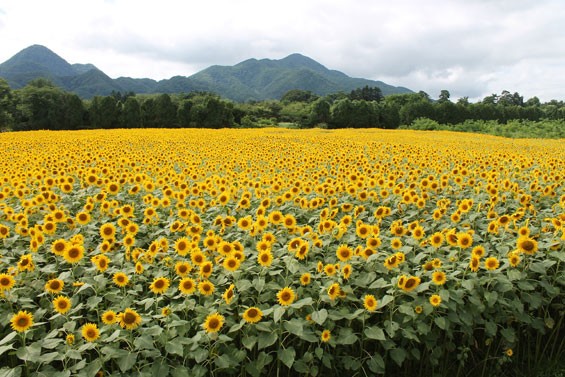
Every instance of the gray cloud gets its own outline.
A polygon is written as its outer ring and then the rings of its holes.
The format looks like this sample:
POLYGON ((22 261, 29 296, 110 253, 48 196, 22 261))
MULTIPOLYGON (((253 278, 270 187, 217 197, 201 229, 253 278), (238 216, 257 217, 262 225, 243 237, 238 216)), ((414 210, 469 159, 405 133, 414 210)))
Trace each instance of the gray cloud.
POLYGON ((565 98, 560 88, 565 87, 565 35, 561 30, 565 20, 565 8, 560 0, 465 0, 439 1, 400 0, 393 3, 382 0, 289 0, 277 3, 257 0, 191 2, 168 0, 161 4, 136 0, 91 1, 79 4, 70 0, 61 0, 60 7, 65 7, 67 13, 58 12, 55 5, 31 0, 8 3, 9 20, 0 13, 0 37, 7 51, 16 51, 27 46, 15 44, 42 42, 72 62, 91 62, 113 77, 124 75, 143 77, 166 78, 177 74, 189 75, 210 65, 232 65, 249 58, 281 58, 296 51, 309 56, 331 69, 340 70, 351 76, 370 78, 425 91, 435 98, 441 89, 449 89, 453 97, 466 96, 477 98, 503 90, 520 91, 525 97, 537 95, 544 100, 565 98), (39 16, 30 19, 27 10, 33 3, 39 16))

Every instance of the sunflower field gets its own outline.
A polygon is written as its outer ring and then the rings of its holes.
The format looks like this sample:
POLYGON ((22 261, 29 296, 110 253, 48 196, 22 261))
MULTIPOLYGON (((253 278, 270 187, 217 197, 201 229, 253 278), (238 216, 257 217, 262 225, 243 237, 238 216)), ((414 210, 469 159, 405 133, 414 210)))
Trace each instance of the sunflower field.
POLYGON ((512 140, 490 136, 444 132, 365 130, 288 130, 271 128, 251 130, 160 130, 154 129, 0 133, 0 376, 138 375, 143 376, 252 376, 339 375, 482 376, 511 374, 558 362, 565 356, 564 307, 565 270, 565 151, 562 140, 512 140))

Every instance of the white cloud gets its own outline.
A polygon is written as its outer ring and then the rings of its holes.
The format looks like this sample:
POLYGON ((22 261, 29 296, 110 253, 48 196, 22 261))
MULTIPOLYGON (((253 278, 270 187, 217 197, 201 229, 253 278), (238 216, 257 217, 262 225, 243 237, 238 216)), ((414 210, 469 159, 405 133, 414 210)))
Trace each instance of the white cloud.
POLYGON ((518 91, 526 97, 537 95, 543 100, 565 98, 560 89, 565 87, 565 35, 561 30, 565 20, 565 8, 560 0, 466 0, 438 1, 401 0, 393 2, 381 0, 288 0, 284 2, 249 0, 232 1, 224 0, 194 1, 172 0, 151 1, 131 0, 56 0, 49 2, 38 0, 5 0, 0 7, 0 38, 3 42, 0 61, 4 61, 20 50, 34 43, 45 45, 72 63, 93 63, 112 77, 120 76, 166 78, 176 75, 189 75, 212 64, 231 65, 252 57, 278 59, 296 51, 309 56, 331 69, 340 70, 352 76, 370 78, 426 92, 436 98, 442 88, 450 90, 452 97, 465 96, 477 98, 504 90, 518 91))

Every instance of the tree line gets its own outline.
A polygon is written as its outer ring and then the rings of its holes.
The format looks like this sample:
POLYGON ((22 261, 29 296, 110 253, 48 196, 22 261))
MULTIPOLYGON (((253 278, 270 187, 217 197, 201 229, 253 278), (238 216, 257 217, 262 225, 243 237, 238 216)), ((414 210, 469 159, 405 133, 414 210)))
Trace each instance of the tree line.
POLYGON ((4 79, 0 79, 0 130, 36 130, 40 129, 65 130, 92 128, 181 128, 197 127, 208 128, 283 126, 302 128, 315 127, 338 128, 363 128, 374 127, 390 129, 409 126, 422 117, 442 125, 453 125, 469 121, 495 121, 501 125, 514 120, 538 121, 543 120, 565 120, 565 103, 554 100, 543 104, 536 96, 525 101, 518 93, 503 92, 485 97, 482 101, 471 103, 464 97, 452 103, 448 90, 442 90, 437 101, 424 92, 383 96, 379 88, 363 87, 347 93, 340 92, 321 97, 305 90, 290 90, 281 99, 243 103, 234 103, 211 93, 202 92, 144 95, 114 92, 107 96, 97 96, 89 100, 83 100, 75 94, 64 91, 46 79, 35 79, 22 89, 12 90, 4 79))

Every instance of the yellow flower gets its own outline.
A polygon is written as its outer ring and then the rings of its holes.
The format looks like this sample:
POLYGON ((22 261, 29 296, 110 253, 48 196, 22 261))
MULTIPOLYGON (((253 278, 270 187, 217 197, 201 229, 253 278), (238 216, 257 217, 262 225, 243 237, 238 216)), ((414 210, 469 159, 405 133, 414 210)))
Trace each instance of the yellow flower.
POLYGON ((419 286, 420 282, 420 278, 415 276, 410 276, 405 279, 401 287, 400 287, 403 291, 408 292, 409 292, 415 289, 419 286))
POLYGON ((121 327, 128 330, 132 330, 136 328, 140 325, 142 320, 140 315, 134 310, 130 308, 126 308, 123 312, 117 314, 117 321, 121 327))
POLYGON ((67 334, 66 337, 66 342, 69 346, 74 344, 75 340, 75 335, 73 334, 67 334))
POLYGON ((246 309, 242 316, 244 320, 248 323, 255 323, 259 322, 262 318, 263 313, 262 312, 259 308, 255 307, 251 307, 247 309, 246 309))
POLYGON ((181 293, 185 295, 189 295, 193 293, 196 289, 196 285, 193 279, 188 277, 184 277, 179 283, 179 284, 178 288, 181 293))
POLYGON ((338 296, 339 297, 341 290, 339 283, 333 283, 328 289, 327 291, 328 295, 331 300, 335 300, 338 296))
POLYGON ((225 302, 229 305, 233 299, 234 297, 234 293, 235 285, 233 284, 231 284, 225 291, 223 295, 222 296, 225 302))
POLYGON ((70 310, 71 306, 71 302, 69 298, 65 296, 57 296, 52 302, 54 310, 61 314, 65 314, 66 313, 70 310))
POLYGON ((64 258, 68 263, 75 264, 81 261, 84 255, 84 247, 81 245, 70 245, 69 247, 64 250, 63 255, 64 258))
POLYGON ((499 266, 499 262, 497 258, 495 257, 490 257, 485 260, 485 268, 488 270, 496 270, 499 266))
POLYGON ((435 307, 439 306, 440 305, 442 300, 440 296, 436 294, 433 294, 429 299, 430 304, 435 307))
POLYGON ((170 282, 168 278, 164 277, 158 277, 153 280, 149 287, 151 291, 155 294, 163 294, 169 288, 170 284, 170 282))
POLYGON ((1 274, 0 275, 0 292, 6 291, 11 289, 15 284, 15 280, 14 277, 8 274, 3 273, 1 274))
POLYGON ((523 237, 519 237, 517 241, 517 249, 521 252, 529 255, 533 255, 538 249, 538 245, 537 241, 527 236, 523 237))
POLYGON ((118 318, 116 312, 115 312, 112 310, 107 310, 101 315, 101 319, 103 323, 107 325, 111 325, 117 322, 118 318))
POLYGON ((93 342, 97 340, 100 336, 100 332, 96 324, 92 323, 88 323, 84 325, 83 326, 81 332, 84 339, 89 342, 93 342))
POLYGON ((442 271, 434 271, 432 274, 432 279, 433 283, 437 285, 441 285, 445 284, 446 280, 446 274, 442 271))
POLYGON ((300 279, 301 285, 305 286, 310 284, 311 280, 311 274, 309 273, 305 273, 301 275, 300 279))
POLYGON ((198 289, 200 293, 201 294, 205 296, 209 296, 213 294, 215 290, 215 288, 214 284, 209 281, 205 280, 198 283, 198 289))
POLYGON ((331 339, 331 334, 330 330, 326 329, 321 333, 321 341, 325 343, 329 342, 331 339))
POLYGON ((121 272, 118 272, 113 275, 113 282, 119 287, 124 287, 129 283, 129 279, 127 275, 125 273, 121 272))
POLYGON ((345 245, 340 245, 337 250, 336 253, 337 258, 341 261, 344 262, 348 261, 352 257, 353 253, 353 251, 349 246, 345 245))
POLYGON ((271 252, 269 251, 264 251, 266 252, 261 252, 259 253, 257 258, 260 265, 264 267, 267 267, 271 265, 273 260, 273 256, 271 252))
POLYGON ((214 333, 219 331, 222 327, 224 323, 224 317, 221 315, 217 313, 213 313, 213 314, 208 315, 203 325, 203 327, 207 333, 214 333))
POLYGON ((295 299, 295 294, 292 288, 288 287, 285 287, 278 291, 278 292, 276 296, 278 301, 280 305, 285 306, 287 306, 293 303, 295 299))
POLYGON ((374 295, 368 294, 364 296, 363 300, 363 304, 365 308, 368 312, 374 312, 377 308, 378 302, 375 297, 374 295))
POLYGON ((13 315, 10 321, 12 329, 18 332, 23 332, 29 329, 33 324, 33 318, 32 314, 26 311, 19 311, 18 313, 13 315))
POLYGON ((236 271, 239 267, 240 265, 240 261, 234 257, 232 256, 228 256, 228 257, 224 259, 223 266, 225 269, 231 272, 232 272, 236 271))
POLYGON ((101 226, 99 230, 100 236, 105 240, 111 240, 115 238, 116 230, 115 226, 111 223, 106 223, 101 226))

